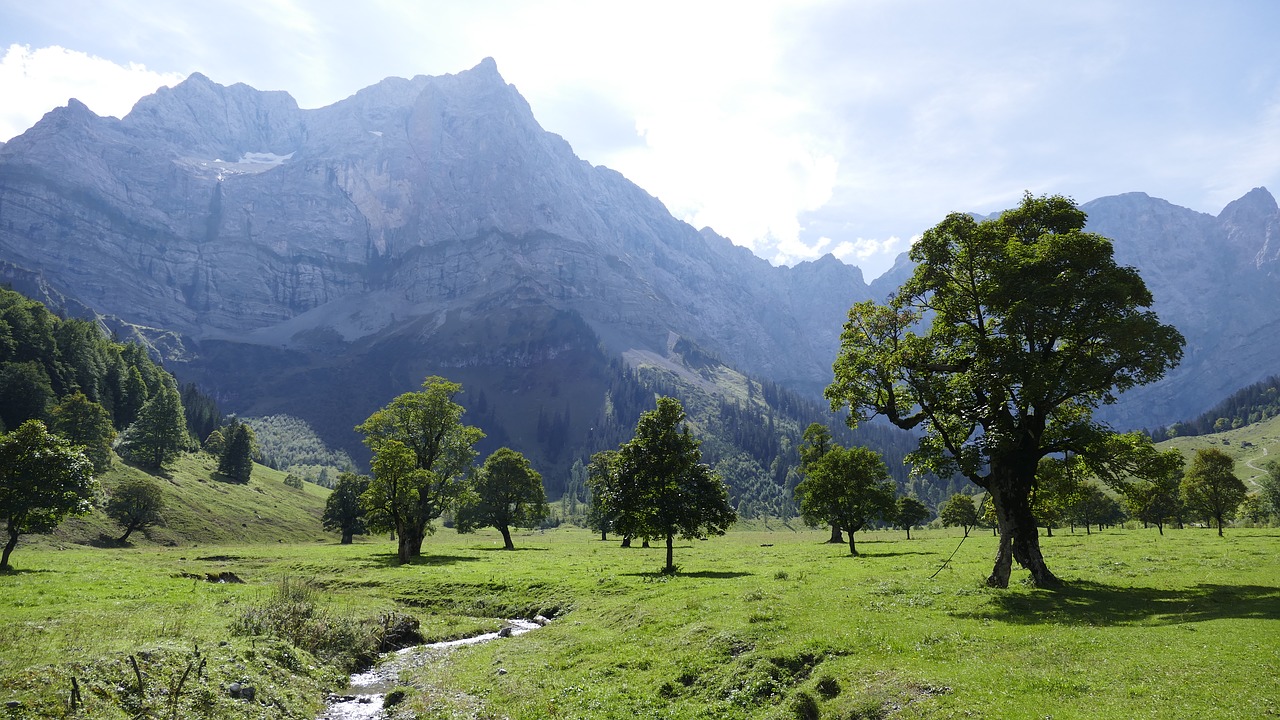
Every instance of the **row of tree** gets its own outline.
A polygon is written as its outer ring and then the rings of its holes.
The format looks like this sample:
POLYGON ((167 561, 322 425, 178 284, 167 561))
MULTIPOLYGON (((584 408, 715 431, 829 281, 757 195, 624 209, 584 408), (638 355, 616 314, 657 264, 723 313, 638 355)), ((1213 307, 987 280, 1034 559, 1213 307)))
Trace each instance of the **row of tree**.
POLYGON ((435 520, 451 511, 459 533, 491 525, 501 532, 505 549, 514 549, 509 529, 538 525, 549 513, 541 476, 519 452, 503 447, 491 454, 479 469, 473 466, 477 454, 474 445, 485 436, 479 429, 462 423, 463 407, 454 399, 462 390, 459 384, 434 376, 426 378, 420 391, 401 394, 358 426, 373 454, 371 478, 347 471, 340 474, 324 510, 323 526, 341 532, 343 544, 351 542, 353 535, 368 532, 392 532, 397 539, 397 557, 402 564, 420 555, 425 537, 435 531, 435 520))
MULTIPOLYGON (((1037 522, 1052 536, 1052 530, 1065 523, 1086 527, 1118 524, 1128 518, 1155 526, 1162 535, 1166 524, 1173 523, 1183 526, 1192 520, 1215 526, 1220 537, 1226 522, 1242 514, 1251 522, 1264 522, 1270 517, 1280 518, 1280 462, 1268 462, 1266 475, 1258 480, 1260 492, 1250 495, 1245 484, 1234 472, 1232 458, 1216 448, 1198 450, 1184 473, 1182 456, 1176 451, 1167 451, 1158 461, 1165 470, 1119 484, 1119 500, 1096 483, 1075 473, 1070 462, 1042 461, 1032 506, 1037 522)), ((957 493, 941 506, 939 517, 944 526, 960 526, 967 532, 977 524, 998 529, 998 520, 989 503, 983 502, 984 512, 977 511, 974 497, 957 493)))

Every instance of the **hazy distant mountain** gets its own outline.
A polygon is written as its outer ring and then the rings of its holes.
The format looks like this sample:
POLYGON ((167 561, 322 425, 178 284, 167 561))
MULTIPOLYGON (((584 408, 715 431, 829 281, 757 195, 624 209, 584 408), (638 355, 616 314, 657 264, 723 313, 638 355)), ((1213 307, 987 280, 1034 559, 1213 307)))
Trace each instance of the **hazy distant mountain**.
MULTIPOLYGON (((691 377, 679 341, 724 365, 815 398, 828 380, 845 311, 853 301, 887 295, 911 270, 905 259, 868 287, 859 270, 831 258, 777 268, 707 229, 700 231, 672 217, 661 203, 616 172, 579 160, 565 140, 540 128, 524 100, 487 59, 471 70, 441 77, 390 78, 326 108, 302 111, 288 94, 219 85, 198 74, 143 99, 124 119, 100 118, 74 100, 0 148, 0 256, 11 278, 30 278, 103 314, 170 333, 163 347, 180 378, 197 380, 234 412, 304 416, 329 439, 351 447, 350 427, 431 372, 460 380, 487 409, 478 412, 495 442, 544 448, 551 423, 576 447, 590 439, 621 361, 691 377)), ((1276 205, 1266 191, 1257 189, 1213 218, 1137 194, 1089 202, 1092 228, 1116 238, 1120 260, 1138 265, 1156 294, 1160 312, 1189 336, 1188 360, 1169 380, 1120 406, 1112 416, 1125 425, 1154 425, 1193 415, 1234 389, 1275 372, 1275 263, 1280 251, 1276 205)))

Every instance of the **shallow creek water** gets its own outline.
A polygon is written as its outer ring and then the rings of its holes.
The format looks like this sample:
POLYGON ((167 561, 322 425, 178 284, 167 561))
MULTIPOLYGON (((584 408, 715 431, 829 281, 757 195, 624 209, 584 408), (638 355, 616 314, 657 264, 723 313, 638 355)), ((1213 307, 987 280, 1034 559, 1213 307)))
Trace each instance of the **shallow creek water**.
POLYGON ((351 676, 347 693, 329 696, 325 710, 316 720, 378 720, 385 717, 383 705, 385 693, 397 686, 400 672, 415 665, 419 656, 428 652, 483 643, 503 637, 519 635, 540 627, 541 623, 519 619, 509 620, 504 630, 457 640, 419 645, 384 654, 378 663, 371 669, 351 676))

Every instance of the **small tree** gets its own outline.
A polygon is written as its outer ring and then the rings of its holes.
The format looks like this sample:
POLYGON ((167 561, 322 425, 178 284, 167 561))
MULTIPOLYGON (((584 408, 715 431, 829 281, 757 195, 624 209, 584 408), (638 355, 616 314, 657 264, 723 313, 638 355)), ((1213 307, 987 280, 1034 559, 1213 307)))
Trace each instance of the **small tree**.
POLYGON ((341 544, 351 544, 354 535, 366 533, 365 511, 361 504, 360 498, 369 489, 370 481, 368 477, 349 472, 341 472, 327 500, 322 518, 322 526, 328 530, 338 530, 341 534, 341 544))
POLYGON ((91 498, 96 488, 92 475, 92 464, 85 455, 66 440, 48 432, 44 424, 37 420, 28 420, 12 432, 0 435, 0 517, 6 521, 8 539, 0 556, 0 570, 10 570, 9 557, 22 534, 51 532, 66 516, 88 513, 91 509, 91 498))
POLYGON ((736 519, 736 513, 730 504, 726 486, 710 467, 700 462, 699 442, 694 439, 684 423, 686 416, 678 399, 659 396, 656 409, 641 414, 633 439, 620 447, 618 459, 617 481, 611 489, 604 506, 614 509, 614 528, 625 535, 645 539, 665 539, 667 552, 664 572, 672 573, 676 570, 673 560, 674 537, 693 539, 723 534, 736 519))
POLYGON ((93 465, 94 472, 100 474, 110 468, 112 459, 111 447, 116 435, 110 414, 99 404, 91 401, 82 393, 77 392, 64 398, 52 410, 52 428, 54 432, 68 439, 73 445, 81 446, 93 465))
POLYGON ((796 487, 796 495, 802 519, 810 525, 836 524, 847 533, 850 555, 857 556, 854 534, 872 521, 892 518, 896 508, 894 487, 888 469, 878 454, 866 448, 856 447, 848 449, 835 445, 811 467, 807 478, 796 487))
POLYGON ((417 467, 413 452, 399 440, 389 439, 381 443, 373 461, 373 477, 368 488, 361 496, 361 505, 366 511, 366 522, 369 528, 377 532, 393 531, 398 539, 397 556, 402 564, 414 557, 413 546, 416 539, 419 553, 421 541, 415 535, 434 532, 434 526, 427 521, 419 525, 419 502, 422 495, 431 491, 432 478, 430 473, 417 467))
POLYGON ((898 527, 905 529, 908 541, 910 538, 910 531, 912 527, 927 521, 932 518, 933 512, 918 499, 912 496, 904 496, 898 499, 894 521, 898 527))
POLYGON ((1246 485, 1233 473, 1234 459, 1216 448, 1198 449, 1181 483, 1181 492, 1184 503, 1192 510, 1216 521, 1219 537, 1223 536, 1224 521, 1232 518, 1247 493, 1246 485))
MULTIPOLYGON (((802 437, 802 443, 798 449, 800 459, 800 463, 797 469, 801 476, 806 476, 808 472, 833 446, 830 430, 825 426, 817 422, 809 424, 802 437)), ((835 544, 844 544, 841 528, 835 524, 831 524, 828 543, 835 544)))
POLYGON ((593 454, 587 467, 587 486, 590 492, 590 500, 586 521, 589 528, 600 532, 602 541, 607 541, 607 534, 612 528, 612 510, 605 504, 614 487, 616 489, 619 454, 617 450, 605 450, 593 454))
POLYGON ((1280 519, 1280 461, 1272 460, 1265 465, 1266 474, 1257 480, 1260 490, 1260 494, 1263 504, 1275 518, 1280 519))
POLYGON ((955 493, 941 507, 940 518, 945 527, 958 526, 962 527, 965 538, 969 534, 970 530, 977 526, 978 516, 972 497, 961 493, 955 493))
POLYGON ((154 481, 144 477, 130 477, 120 483, 113 492, 105 508, 106 515, 114 520, 124 529, 124 533, 117 541, 122 544, 126 542, 131 533, 161 522, 160 512, 165 507, 161 488, 154 481))
POLYGON ((224 435, 220 429, 214 429, 207 437, 201 449, 217 458, 221 458, 226 446, 226 440, 224 435))
POLYGON ((130 459, 147 469, 158 470, 178 456, 188 443, 185 418, 177 390, 165 383, 156 394, 144 403, 135 422, 125 431, 120 447, 130 459))
POLYGON ((226 441, 222 452, 219 458, 218 472, 240 483, 249 483, 252 474, 256 440, 253 431, 247 424, 235 421, 228 429, 225 435, 226 441))
POLYGON ((547 518, 550 512, 541 476, 522 454, 504 447, 491 454, 471 480, 467 493, 459 507, 456 519, 458 533, 467 533, 481 527, 492 526, 502 534, 505 550, 514 550, 510 532, 511 526, 534 527, 547 518))
POLYGON ((1123 490, 1125 508, 1132 517, 1146 524, 1153 524, 1157 526, 1159 534, 1163 535, 1163 526, 1171 519, 1178 517, 1181 512, 1181 500, 1179 490, 1184 462, 1182 455, 1176 449, 1159 454, 1159 466, 1154 466, 1146 479, 1129 483, 1123 490))

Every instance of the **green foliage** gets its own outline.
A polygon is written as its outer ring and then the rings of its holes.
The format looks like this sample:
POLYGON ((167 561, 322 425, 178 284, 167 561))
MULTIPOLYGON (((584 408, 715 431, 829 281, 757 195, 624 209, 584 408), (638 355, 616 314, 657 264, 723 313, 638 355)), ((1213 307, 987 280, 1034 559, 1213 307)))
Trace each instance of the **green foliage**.
POLYGON ((1263 506, 1273 515, 1280 519, 1280 461, 1272 460, 1264 465, 1265 474, 1256 480, 1258 485, 1263 506))
POLYGON ((63 398, 52 410, 52 430, 66 438, 74 445, 81 446, 93 465, 94 472, 98 474, 105 472, 112 464, 112 445, 117 434, 112 425, 110 414, 100 405, 90 400, 80 391, 63 398))
POLYGON ((253 460, 255 453, 255 439, 253 430, 246 424, 234 420, 224 434, 225 440, 223 449, 219 457, 218 472, 237 482, 246 483, 250 481, 254 464, 253 460))
POLYGON ((1182 480, 1180 488, 1183 502, 1191 513, 1196 513, 1208 520, 1216 521, 1219 536, 1223 536, 1223 526, 1225 521, 1233 518, 1240 504, 1247 494, 1247 487, 1233 472, 1234 461, 1229 455, 1215 448, 1197 450, 1182 480))
POLYGON ((610 505, 610 488, 617 487, 617 475, 619 467, 619 452, 615 450, 604 450, 593 454, 587 468, 587 484, 590 491, 589 507, 586 519, 587 527, 601 533, 602 539, 606 539, 607 533, 613 529, 614 510, 610 505))
POLYGON ((92 465, 80 450, 74 448, 64 439, 49 433, 40 420, 28 420, 12 432, 0 435, 0 518, 6 522, 8 538, 0 560, 0 570, 10 570, 9 558, 21 534, 49 533, 67 516, 89 513, 96 484, 92 477, 92 465))
POLYGON ((1165 468, 1164 472, 1151 474, 1148 478, 1130 483, 1124 490, 1124 506, 1129 515, 1145 524, 1153 524, 1157 526, 1159 533, 1163 535, 1164 526, 1169 520, 1180 516, 1182 509, 1180 490, 1183 460, 1181 454, 1176 451, 1171 451, 1170 460, 1176 459, 1176 464, 1172 462, 1165 468))
POLYGON ((468 483, 468 487, 456 514, 456 525, 458 532, 464 533, 488 526, 496 528, 503 536, 505 549, 514 549, 510 533, 510 527, 535 527, 549 516, 549 510, 541 475, 531 467, 528 460, 520 453, 504 447, 490 455, 468 483))
POLYGON ((910 529, 933 518, 933 512, 917 498, 910 496, 903 496, 898 499, 893 523, 907 532, 907 538, 910 539, 910 529))
POLYGON ((1030 499, 1040 458, 1068 452, 1088 456, 1107 445, 1110 429, 1092 419, 1093 410, 1126 389, 1158 379, 1180 359, 1183 337, 1148 310, 1153 299, 1135 269, 1116 265, 1110 240, 1083 230, 1086 215, 1064 196, 1036 197, 1026 194, 1020 206, 986 222, 956 212, 925 233, 910 251, 915 273, 885 305, 862 301, 851 308, 827 396, 834 409, 848 405, 852 424, 879 414, 901 428, 923 430, 919 448, 911 457, 914 466, 946 476, 955 470, 990 492, 1004 540, 988 583, 1006 587, 1013 558, 1031 571, 1033 583, 1057 584, 1041 555, 1030 499))
POLYGON ((335 530, 341 533, 341 544, 351 544, 354 535, 366 534, 365 511, 361 503, 361 496, 369 489, 370 481, 369 477, 349 472, 341 472, 332 492, 326 500, 324 512, 321 519, 323 527, 328 530, 335 530))
POLYGON ((832 524, 846 531, 851 555, 858 555, 854 538, 855 533, 877 520, 892 520, 896 510, 894 487, 887 468, 878 454, 866 448, 845 448, 833 444, 825 454, 807 465, 807 477, 796 487, 796 495, 802 518, 812 526, 832 524))
POLYGON ((363 502, 368 511, 370 528, 395 529, 399 543, 398 555, 402 563, 421 554, 421 545, 426 534, 434 531, 433 521, 453 505, 463 490, 463 482, 476 455, 474 445, 485 436, 481 430, 461 423, 464 408, 452 399, 462 390, 460 385, 432 375, 424 381, 421 391, 402 394, 384 408, 377 411, 355 429, 365 434, 365 442, 373 452, 373 479, 363 502))
POLYGON ((978 514, 972 496, 958 493, 949 498, 942 507, 939 514, 940 519, 945 527, 961 527, 965 536, 978 524, 978 514))
POLYGON ((266 601, 246 608, 231 624, 231 633, 243 636, 267 635, 278 638, 325 661, 351 671, 371 664, 376 658, 379 647, 378 638, 362 623, 349 615, 335 612, 321 605, 321 592, 309 582, 285 576, 281 578, 266 601))
POLYGON ((1196 418, 1149 432, 1157 441, 1177 437, 1200 436, 1224 431, 1263 421, 1280 415, 1280 376, 1272 376, 1237 391, 1196 418))
POLYGON ((135 422, 126 429, 121 438, 120 449, 125 457, 145 468, 159 470, 174 459, 191 444, 177 390, 169 384, 163 384, 154 395, 144 403, 135 422))
POLYGON ((622 445, 618 451, 616 472, 602 491, 607 496, 603 504, 610 514, 615 532, 641 539, 665 539, 667 548, 666 573, 674 572, 673 543, 675 537, 693 539, 723 534, 736 520, 736 513, 729 503, 728 491, 721 479, 701 460, 698 441, 693 438, 687 426, 682 405, 675 398, 659 397, 655 409, 641 414, 632 440, 622 445))
POLYGON ((163 494, 160 487, 148 477, 133 477, 125 480, 114 488, 104 509, 107 516, 118 523, 125 531, 118 541, 125 544, 132 532, 162 522, 161 512, 164 507, 163 494))
POLYGON ((319 468, 328 467, 334 472, 354 469, 354 463, 346 451, 330 448, 306 421, 289 415, 272 415, 263 417, 247 418, 242 420, 253 429, 263 464, 278 469, 293 472, 313 481, 318 480, 319 468))
POLYGON ((299 490, 303 489, 303 479, 300 477, 289 472, 285 477, 284 484, 288 487, 299 490))
POLYGON ((48 420, 50 406, 55 402, 55 395, 49 378, 41 364, 36 361, 0 363, 0 427, 16 427, 28 419, 48 420))

